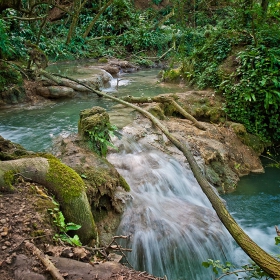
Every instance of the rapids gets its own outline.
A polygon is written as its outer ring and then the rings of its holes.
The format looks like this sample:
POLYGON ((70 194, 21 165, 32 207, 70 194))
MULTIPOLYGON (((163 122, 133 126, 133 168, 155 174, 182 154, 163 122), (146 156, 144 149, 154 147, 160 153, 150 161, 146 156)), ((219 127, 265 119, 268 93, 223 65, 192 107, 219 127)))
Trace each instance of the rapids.
POLYGON ((215 213, 190 170, 185 168, 173 158, 163 153, 124 137, 118 153, 111 153, 107 159, 113 164, 130 185, 132 198, 126 209, 117 233, 131 237, 124 246, 132 249, 132 253, 127 254, 129 261, 135 269, 147 271, 154 275, 163 277, 165 274, 169 280, 190 279, 196 280, 209 278, 211 271, 204 268, 201 264, 209 258, 214 260, 218 259, 225 262, 231 251, 233 251, 232 240, 215 213))

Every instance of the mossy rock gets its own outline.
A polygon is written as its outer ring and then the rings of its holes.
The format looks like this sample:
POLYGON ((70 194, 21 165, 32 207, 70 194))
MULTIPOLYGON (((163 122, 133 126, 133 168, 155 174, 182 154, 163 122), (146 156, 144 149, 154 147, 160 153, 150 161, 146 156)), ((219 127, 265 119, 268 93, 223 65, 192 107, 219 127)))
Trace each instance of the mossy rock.
POLYGON ((103 58, 99 58, 98 61, 100 63, 108 63, 108 59, 105 57, 101 57, 103 58))
POLYGON ((162 78, 164 82, 171 82, 176 83, 180 81, 182 77, 182 69, 180 66, 179 68, 167 70, 162 73, 162 78))
POLYGON ((115 199, 114 195, 117 188, 120 187, 126 191, 130 191, 130 187, 125 180, 109 162, 103 158, 98 159, 99 164, 96 166, 85 168, 81 166, 75 168, 77 172, 81 175, 86 185, 86 192, 90 203, 92 208, 94 209, 102 207, 110 210, 114 208, 115 199), (100 200, 104 200, 104 197, 109 197, 108 204, 107 206, 100 204, 100 200))
POLYGON ((97 130, 95 129, 97 128, 101 131, 108 125, 109 121, 109 116, 105 109, 97 106, 90 109, 86 109, 81 111, 80 114, 80 118, 78 126, 78 133, 86 140, 90 139, 89 138, 89 131, 97 130))
POLYGON ((243 144, 244 144, 252 148, 258 155, 262 154, 265 148, 265 144, 264 143, 258 136, 251 134, 247 132, 245 127, 243 124, 230 122, 230 126, 238 137, 239 137, 243 144))

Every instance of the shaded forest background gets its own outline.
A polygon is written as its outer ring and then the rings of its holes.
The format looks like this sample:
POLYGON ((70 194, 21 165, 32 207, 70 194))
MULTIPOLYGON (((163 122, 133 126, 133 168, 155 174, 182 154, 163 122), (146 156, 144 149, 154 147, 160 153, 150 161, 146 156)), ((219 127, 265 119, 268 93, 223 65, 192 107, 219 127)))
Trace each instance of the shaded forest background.
POLYGON ((152 67, 157 62, 164 59, 169 64, 162 74, 162 79, 167 82, 182 82, 199 89, 212 88, 225 98, 224 110, 225 118, 244 124, 248 132, 258 135, 264 142, 279 143, 280 137, 279 115, 280 95, 280 32, 279 28, 280 2, 275 0, 256 1, 252 0, 223 1, 215 0, 154 0, 150 1, 136 0, 81 1, 55 0, 42 1, 34 0, 0 0, 0 94, 15 85, 20 86, 24 78, 28 77, 27 71, 33 64, 40 68, 46 68, 48 59, 52 61, 80 59, 125 58, 144 67, 152 67))

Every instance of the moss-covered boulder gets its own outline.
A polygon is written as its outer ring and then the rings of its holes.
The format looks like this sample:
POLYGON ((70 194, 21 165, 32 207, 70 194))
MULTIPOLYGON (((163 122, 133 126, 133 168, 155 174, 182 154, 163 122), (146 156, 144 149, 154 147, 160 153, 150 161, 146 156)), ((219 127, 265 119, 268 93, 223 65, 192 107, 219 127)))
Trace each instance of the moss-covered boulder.
POLYGON ((259 155, 260 155, 264 152, 265 146, 265 144, 258 136, 248 133, 244 125, 240 124, 241 123, 228 122, 229 127, 231 128, 244 144, 250 147, 259 155))
POLYGON ((90 139, 90 131, 93 131, 97 129, 101 131, 102 129, 106 127, 109 122, 109 116, 105 109, 101 107, 95 106, 95 107, 88 109, 82 110, 80 113, 80 118, 78 126, 78 132, 80 136, 86 140, 90 139))
POLYGON ((78 173, 85 183, 87 196, 90 204, 94 219, 98 228, 100 241, 103 245, 109 242, 117 229, 124 206, 124 202, 120 194, 121 193, 125 194, 129 190, 129 186, 121 175, 117 171, 112 164, 109 163, 106 158, 100 156, 92 151, 84 141, 83 139, 76 135, 70 135, 70 137, 58 139, 53 149, 53 153, 67 165, 74 169, 78 173))

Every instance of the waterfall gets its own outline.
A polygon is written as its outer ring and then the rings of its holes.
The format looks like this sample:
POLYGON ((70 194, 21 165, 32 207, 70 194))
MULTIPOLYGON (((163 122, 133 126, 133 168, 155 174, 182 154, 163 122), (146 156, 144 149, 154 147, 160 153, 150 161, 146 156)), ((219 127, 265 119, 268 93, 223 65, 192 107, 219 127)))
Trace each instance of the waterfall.
POLYGON ((187 279, 192 280, 211 279, 211 270, 203 267, 201 263, 210 259, 226 261, 226 257, 232 249, 232 239, 219 220, 209 201, 201 190, 191 171, 183 166, 172 157, 162 152, 140 144, 130 139, 126 140, 122 139, 122 143, 117 153, 111 153, 107 159, 113 164, 130 185, 132 199, 128 204, 124 213, 117 234, 130 235, 129 240, 122 245, 133 250, 127 256, 134 269, 148 272, 156 276, 162 277, 166 275, 169 280, 187 279))

